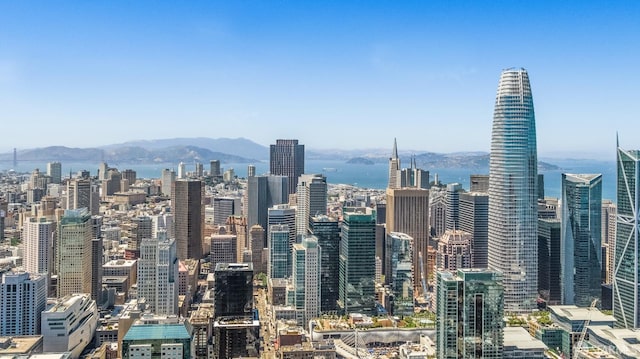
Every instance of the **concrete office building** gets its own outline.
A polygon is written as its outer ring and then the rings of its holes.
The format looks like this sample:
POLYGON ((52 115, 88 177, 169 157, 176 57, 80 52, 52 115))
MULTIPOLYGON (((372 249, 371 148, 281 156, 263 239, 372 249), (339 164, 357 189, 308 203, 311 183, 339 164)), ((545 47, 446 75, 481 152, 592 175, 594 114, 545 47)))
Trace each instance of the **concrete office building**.
POLYGON ((55 229, 55 223, 43 217, 31 217, 25 220, 22 235, 22 240, 24 253, 23 264, 26 271, 33 274, 40 273, 46 273, 51 274, 53 267, 53 237, 55 229))
POLYGON ((180 260, 191 258, 198 260, 202 258, 203 250, 204 208, 202 200, 204 192, 204 186, 202 181, 198 180, 176 180, 173 184, 171 201, 174 218, 174 232, 177 245, 177 253, 180 260))
POLYGON ((41 333, 41 313, 45 310, 47 290, 47 275, 33 274, 26 272, 10 272, 2 273, 2 281, 0 284, 0 324, 0 336, 17 336, 36 335, 41 333))
POLYGON ((302 239, 302 244, 294 243, 292 256, 293 258, 292 278, 294 290, 294 303, 297 313, 297 320, 299 325, 306 326, 310 320, 318 317, 320 313, 320 299, 322 283, 321 282, 321 249, 318 245, 318 239, 312 235, 305 235, 302 239))
POLYGON ((473 256, 473 268, 487 268, 488 264, 488 214, 489 198, 487 193, 479 192, 464 192, 460 193, 459 204, 460 213, 459 222, 459 229, 471 234, 472 238, 473 256))
POLYGON ((161 173, 161 191, 164 196, 170 197, 172 193, 171 193, 173 186, 174 181, 175 183, 176 178, 176 174, 173 170, 169 169, 163 169, 161 173))
POLYGON ((438 246, 436 264, 437 270, 441 271, 445 270, 453 272, 458 269, 467 268, 473 268, 473 240, 471 235, 467 232, 456 230, 447 230, 438 242, 438 246))
POLYGON ((326 177, 320 174, 303 174, 299 179, 296 194, 296 235, 300 237, 307 234, 309 230, 309 220, 311 216, 325 215, 327 212, 327 186, 326 177))
MULTIPOLYGON (((429 233, 429 224, 428 220, 429 212, 429 190, 418 188, 388 188, 386 191, 386 228, 387 232, 393 232, 404 233, 413 238, 412 265, 415 273, 419 273, 414 278, 414 289, 420 288, 420 280, 422 276, 429 277, 426 271, 428 267, 426 262, 428 249, 429 233), (420 273, 421 269, 425 269, 425 273, 420 273), (418 262, 422 257, 422 263, 418 262)), ((389 267, 389 261, 387 257, 385 267, 389 267)))
POLYGON ((58 224, 55 263, 55 271, 58 277, 57 288, 57 295, 59 298, 76 293, 92 293, 92 229, 90 223, 90 215, 86 208, 82 208, 77 210, 65 210, 63 216, 58 224))
POLYGON ((160 238, 152 239, 148 238, 142 240, 140 252, 140 258, 138 262, 138 298, 145 298, 151 312, 158 315, 174 315, 178 313, 178 271, 179 265, 177 255, 176 241, 173 239, 168 239, 161 235, 160 238))
MULTIPOLYGON (((254 176, 248 178, 246 194, 246 205, 243 209, 244 214, 247 218, 247 222, 248 226, 259 225, 265 229, 268 229, 268 209, 278 204, 288 203, 288 178, 285 176, 254 176)), ((266 247, 266 241, 263 246, 266 247)))

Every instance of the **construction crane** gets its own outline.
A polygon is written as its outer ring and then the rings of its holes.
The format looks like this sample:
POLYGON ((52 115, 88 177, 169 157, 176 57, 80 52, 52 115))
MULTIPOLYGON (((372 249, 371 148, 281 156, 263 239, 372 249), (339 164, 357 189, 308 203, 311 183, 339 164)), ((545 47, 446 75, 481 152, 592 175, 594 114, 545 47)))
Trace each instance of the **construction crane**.
POLYGON ((577 344, 574 348, 573 355, 573 359, 577 359, 579 355, 579 352, 583 344, 586 334, 588 325, 590 324, 591 311, 595 309, 596 308, 596 304, 599 300, 597 298, 592 301, 592 302, 589 308, 590 313, 588 317, 584 322, 583 326, 582 331, 580 334, 579 340, 577 344))

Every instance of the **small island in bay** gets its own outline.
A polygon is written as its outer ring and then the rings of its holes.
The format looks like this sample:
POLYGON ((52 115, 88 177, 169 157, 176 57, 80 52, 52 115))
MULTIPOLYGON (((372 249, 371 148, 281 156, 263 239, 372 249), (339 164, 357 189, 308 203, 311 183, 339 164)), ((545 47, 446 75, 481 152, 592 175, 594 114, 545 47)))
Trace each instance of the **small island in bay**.
POLYGON ((371 160, 363 157, 355 157, 350 159, 345 163, 349 164, 353 164, 370 165, 374 165, 374 161, 371 160))

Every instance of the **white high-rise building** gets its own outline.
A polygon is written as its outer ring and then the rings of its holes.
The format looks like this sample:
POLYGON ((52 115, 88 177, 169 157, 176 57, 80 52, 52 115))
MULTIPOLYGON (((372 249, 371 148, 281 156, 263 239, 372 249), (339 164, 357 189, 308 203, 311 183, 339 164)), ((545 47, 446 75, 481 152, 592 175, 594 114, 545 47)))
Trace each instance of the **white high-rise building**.
POLYGON ((394 143, 392 153, 392 155, 389 159, 389 173, 388 188, 400 188, 399 174, 401 166, 400 163, 400 159, 398 155, 397 146, 397 142, 394 137, 394 143))
POLYGON ((145 298, 150 309, 154 314, 163 315, 172 315, 177 314, 178 306, 178 271, 179 267, 176 249, 176 243, 174 239, 168 239, 161 232, 158 239, 143 239, 141 243, 140 254, 140 258, 138 262, 138 298, 145 298))
POLYGON ((36 335, 40 334, 41 318, 41 312, 45 310, 46 304, 47 284, 47 280, 46 276, 38 274, 30 274, 26 272, 8 272, 2 275, 2 281, 0 285, 0 324, 0 336, 36 335))
POLYGON ((296 236, 302 236, 308 234, 309 222, 309 218, 313 216, 324 215, 327 213, 327 186, 326 177, 320 174, 304 174, 299 177, 296 194, 296 236))
POLYGON ((320 280, 321 266, 321 249, 318 245, 318 240, 314 235, 304 236, 300 244, 294 244, 293 249, 293 265, 292 272, 294 287, 294 301, 297 313, 298 324, 305 327, 309 320, 317 317, 320 313, 320 302, 321 284, 320 280))
POLYGON ((186 179, 186 164, 185 166, 184 162, 180 162, 178 166, 177 178, 180 179, 186 179))
POLYGON ((488 265, 490 269, 502 272, 504 288, 504 311, 509 312, 529 312, 536 308, 538 276, 538 254, 537 187, 538 183, 536 133, 533 102, 528 74, 525 69, 507 69, 502 72, 496 96, 491 144, 490 163, 488 230, 488 265))
POLYGON ((47 273, 51 274, 53 267, 52 259, 53 257, 53 237, 55 229, 55 224, 43 217, 38 218, 30 217, 24 224, 22 235, 22 241, 24 248, 24 253, 23 258, 25 270, 30 273, 47 273))
POLYGON ((45 311, 42 314, 42 320, 43 352, 71 352, 71 358, 79 358, 83 350, 92 342, 99 319, 99 315, 95 301, 91 299, 90 294, 78 294, 67 296, 58 300, 45 311))

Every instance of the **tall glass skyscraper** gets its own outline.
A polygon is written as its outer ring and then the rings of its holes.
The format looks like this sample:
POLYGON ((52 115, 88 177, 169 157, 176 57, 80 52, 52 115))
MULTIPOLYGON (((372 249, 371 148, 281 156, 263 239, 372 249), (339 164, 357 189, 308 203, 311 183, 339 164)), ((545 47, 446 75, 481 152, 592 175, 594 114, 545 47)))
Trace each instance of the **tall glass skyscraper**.
POLYGON ((616 225, 615 258, 613 281, 613 307, 616 326, 628 328, 640 328, 640 270, 639 266, 640 252, 640 219, 637 214, 640 207, 640 150, 624 150, 618 147, 617 154, 617 195, 618 211, 616 225))
POLYGON ((343 221, 341 229, 339 268, 339 296, 338 305, 343 314, 358 313, 370 315, 376 313, 375 304, 375 229, 376 213, 368 208, 343 208, 343 221))
POLYGON ((458 358, 502 358, 504 340, 503 329, 504 325, 503 290, 500 273, 484 269, 460 269, 456 272, 442 271, 437 273, 436 293, 437 297, 436 316, 436 344, 437 358, 441 359, 458 358))
POLYGON ((601 281, 602 259, 601 238, 602 174, 562 174, 562 231, 561 252, 563 257, 562 262, 562 303, 580 306, 589 306, 592 300, 601 298, 601 281))
POLYGON ((536 309, 537 289, 537 253, 537 155, 535 121, 533 102, 528 74, 525 69, 507 69, 502 72, 498 87, 495 105, 491 144, 490 162, 488 240, 488 267, 503 273, 505 312, 527 312, 536 309))

